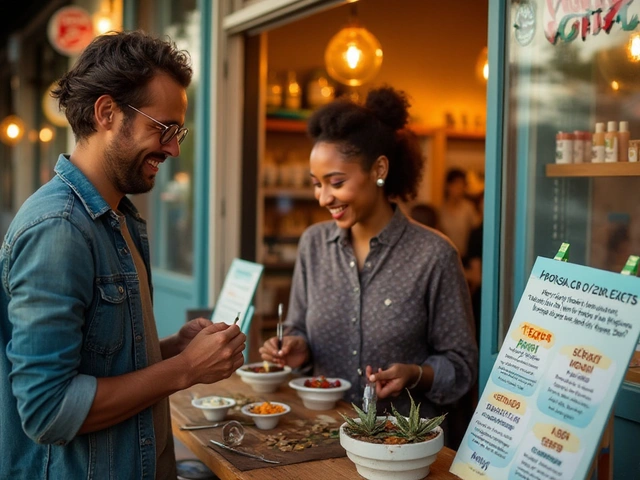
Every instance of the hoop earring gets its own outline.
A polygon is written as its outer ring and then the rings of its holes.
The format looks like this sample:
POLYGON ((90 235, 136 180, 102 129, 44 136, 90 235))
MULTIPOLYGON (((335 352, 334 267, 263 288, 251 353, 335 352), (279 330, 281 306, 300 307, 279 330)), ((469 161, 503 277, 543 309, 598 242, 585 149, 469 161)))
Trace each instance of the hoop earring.
POLYGON ((378 178, 376 181, 376 185, 379 187, 383 187, 385 184, 385 180, 382 178, 378 178))

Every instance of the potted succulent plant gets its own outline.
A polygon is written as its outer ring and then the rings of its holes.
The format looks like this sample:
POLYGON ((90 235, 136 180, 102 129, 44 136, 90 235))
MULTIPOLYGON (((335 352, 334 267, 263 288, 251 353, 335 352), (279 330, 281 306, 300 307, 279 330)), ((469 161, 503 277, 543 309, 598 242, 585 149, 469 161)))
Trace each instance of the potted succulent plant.
POLYGON ((419 480, 427 476, 431 465, 444 444, 443 430, 439 427, 446 415, 426 419, 420 418, 419 410, 420 404, 416 405, 410 394, 411 403, 409 417, 404 417, 391 405, 392 417, 378 416, 375 408, 370 408, 365 412, 352 403, 358 418, 351 418, 341 414, 345 421, 340 428, 340 443, 346 451, 349 459, 354 463, 359 474, 369 480, 419 480))

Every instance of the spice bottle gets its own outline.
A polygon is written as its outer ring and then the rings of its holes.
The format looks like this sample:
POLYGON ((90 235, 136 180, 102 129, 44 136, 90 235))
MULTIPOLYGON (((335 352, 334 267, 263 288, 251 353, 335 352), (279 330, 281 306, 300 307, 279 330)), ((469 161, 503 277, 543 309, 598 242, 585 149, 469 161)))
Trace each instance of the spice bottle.
POLYGON ((620 121, 619 126, 618 139, 619 149, 619 162, 628 162, 629 159, 628 156, 630 133, 628 129, 628 121, 620 121))
POLYGON ((618 161, 618 139, 617 126, 615 121, 609 121, 607 125, 607 131, 605 134, 605 162, 609 163, 613 163, 618 161))
POLYGON ((596 128, 595 132, 592 137, 592 152, 591 161, 594 163, 601 163, 605 161, 605 140, 604 123, 596 122, 596 128))
POLYGON ((573 152, 574 138, 574 134, 566 132, 558 132, 556 135, 556 152, 555 159, 557 164, 565 164, 572 163, 573 152))
POLYGON ((640 140, 630 140, 629 144, 628 155, 628 161, 631 162, 638 162, 639 158, 639 152, 640 140))
POLYGON ((591 148, 590 133, 588 132, 576 130, 574 132, 573 151, 573 155, 572 159, 573 163, 582 163, 585 161, 589 161, 591 153, 590 150, 591 148), (587 145, 585 139, 589 139, 587 145), (586 160, 587 155, 586 155, 588 151, 588 160, 586 160))

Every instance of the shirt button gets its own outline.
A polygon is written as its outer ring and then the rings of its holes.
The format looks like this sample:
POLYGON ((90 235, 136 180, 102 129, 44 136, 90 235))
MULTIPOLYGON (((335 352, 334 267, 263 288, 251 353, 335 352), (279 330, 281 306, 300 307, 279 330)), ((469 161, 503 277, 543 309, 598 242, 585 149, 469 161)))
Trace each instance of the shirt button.
POLYGON ((366 268, 368 268, 372 265, 371 264, 370 262, 366 262, 365 265, 366 268))
POLYGON ((358 293, 360 289, 358 288, 360 287, 354 287, 353 291, 356 293, 358 293))
POLYGON ((353 261, 351 261, 349 265, 350 265, 351 268, 355 267, 355 262, 353 261))
POLYGON ((358 352, 356 351, 358 350, 353 350, 352 354, 355 356, 356 356, 358 352))
POLYGON ((352 323, 356 323, 357 322, 357 318, 355 317, 354 317, 351 319, 352 323))
POLYGON ((135 341, 138 343, 140 343, 142 340, 142 336, 140 335, 136 335, 135 337, 135 341))
POLYGON ((360 368, 358 368, 357 371, 358 375, 360 375, 360 377, 363 373, 362 369, 360 368))

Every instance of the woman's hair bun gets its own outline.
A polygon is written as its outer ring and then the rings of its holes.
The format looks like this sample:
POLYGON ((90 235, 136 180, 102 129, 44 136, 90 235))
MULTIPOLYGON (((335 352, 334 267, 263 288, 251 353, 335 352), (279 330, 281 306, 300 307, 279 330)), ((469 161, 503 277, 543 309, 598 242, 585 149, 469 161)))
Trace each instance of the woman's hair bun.
POLYGON ((408 122, 409 116, 408 111, 410 104, 405 93, 397 90, 391 87, 386 86, 369 91, 364 105, 383 123, 395 130, 404 128, 408 122))

